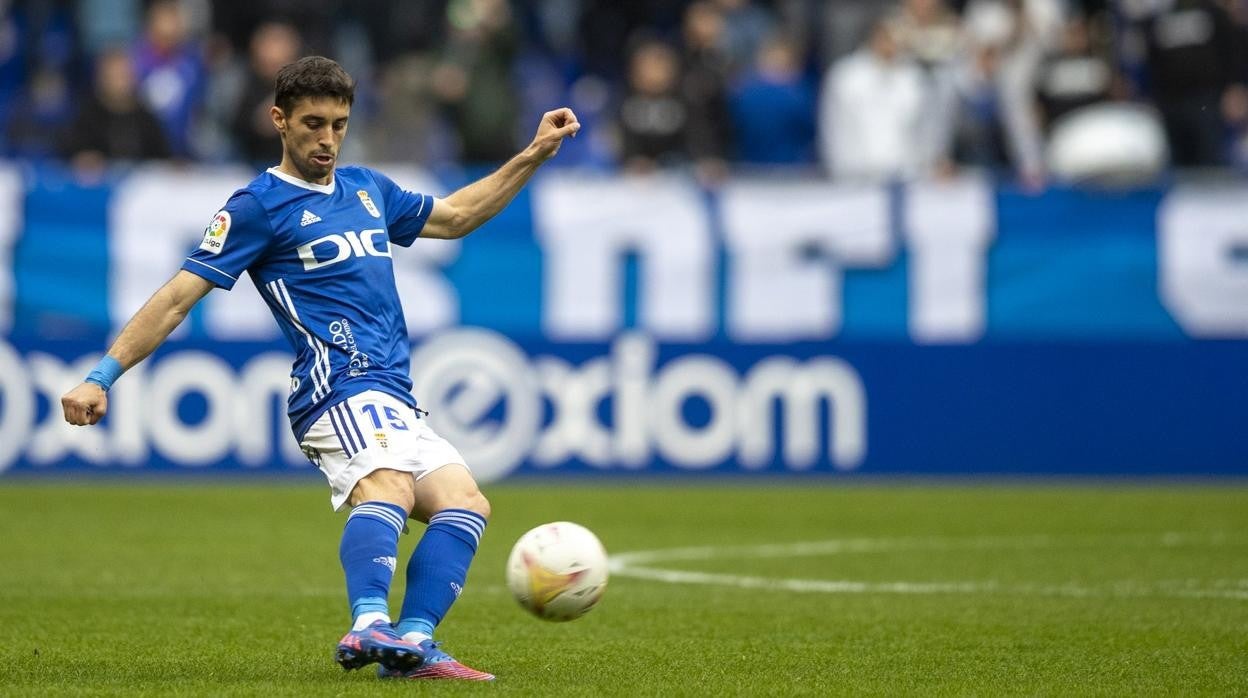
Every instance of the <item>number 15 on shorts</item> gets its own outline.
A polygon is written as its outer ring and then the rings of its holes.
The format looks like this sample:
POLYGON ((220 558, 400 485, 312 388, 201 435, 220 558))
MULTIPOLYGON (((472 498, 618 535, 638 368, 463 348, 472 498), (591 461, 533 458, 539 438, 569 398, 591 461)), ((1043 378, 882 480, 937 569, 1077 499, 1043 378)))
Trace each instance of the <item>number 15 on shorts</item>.
POLYGON ((394 407, 386 405, 379 405, 375 403, 366 403, 359 408, 361 413, 370 418, 375 429, 382 430, 387 426, 397 431, 407 431, 409 428, 398 411, 394 407))

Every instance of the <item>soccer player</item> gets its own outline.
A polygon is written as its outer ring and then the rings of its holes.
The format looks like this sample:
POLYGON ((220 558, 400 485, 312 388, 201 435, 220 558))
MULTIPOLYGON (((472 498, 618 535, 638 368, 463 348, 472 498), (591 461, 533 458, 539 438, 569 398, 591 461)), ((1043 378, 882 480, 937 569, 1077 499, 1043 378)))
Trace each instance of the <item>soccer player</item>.
POLYGON ((410 393, 409 343, 392 267, 393 246, 408 247, 419 237, 445 239, 462 238, 503 209, 542 163, 556 154, 563 139, 581 128, 571 109, 546 112, 530 145, 495 172, 443 199, 405 191, 380 172, 357 166, 335 167, 346 132, 355 89, 351 78, 335 61, 313 55, 283 67, 277 76, 271 117, 283 143, 282 161, 233 194, 207 227, 203 240, 178 271, 131 319, 88 378, 61 398, 66 421, 75 425, 95 424, 106 415, 109 386, 124 372, 155 350, 214 286, 228 290, 247 271, 297 355, 292 370, 288 410, 292 429, 304 452, 327 475, 334 509, 350 508, 339 548, 354 625, 336 646, 336 660, 347 670, 378 662, 382 677, 490 679, 494 676, 459 664, 432 641, 432 634, 461 591, 491 510, 459 452, 427 426, 410 393), (407 588, 397 624, 389 616, 388 593, 396 565, 397 541, 409 517, 428 524, 406 567, 407 588))

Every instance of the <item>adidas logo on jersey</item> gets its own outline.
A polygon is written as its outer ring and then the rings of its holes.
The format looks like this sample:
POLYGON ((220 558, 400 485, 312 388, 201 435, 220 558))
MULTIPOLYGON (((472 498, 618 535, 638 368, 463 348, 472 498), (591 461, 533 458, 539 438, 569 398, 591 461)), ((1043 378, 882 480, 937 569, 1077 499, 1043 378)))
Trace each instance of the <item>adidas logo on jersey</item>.
POLYGON ((305 227, 311 224, 322 221, 321 218, 315 214, 305 209, 303 212, 300 223, 301 227, 305 227))

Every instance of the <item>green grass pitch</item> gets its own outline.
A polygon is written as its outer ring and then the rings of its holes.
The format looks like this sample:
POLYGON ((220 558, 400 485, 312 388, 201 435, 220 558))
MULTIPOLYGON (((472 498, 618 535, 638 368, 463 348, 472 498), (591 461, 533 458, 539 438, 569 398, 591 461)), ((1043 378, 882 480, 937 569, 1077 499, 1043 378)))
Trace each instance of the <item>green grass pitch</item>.
MULTIPOLYGON (((748 483, 667 486, 650 483, 498 485, 486 488, 496 511, 462 598, 438 633, 448 649, 466 663, 497 673, 494 685, 380 683, 369 670, 345 673, 332 660, 333 647, 348 619, 336 555, 342 517, 329 512, 326 489, 309 483, 0 483, 0 695, 393 695, 417 693, 544 695, 1137 695, 1248 694, 1248 489, 1241 485, 873 485, 748 483), (618 565, 601 606, 579 621, 551 625, 527 616, 505 592, 502 567, 512 542, 529 527, 556 519, 577 520, 598 533, 618 565)), ((404 557, 416 541, 411 534, 401 542, 404 557)), ((403 583, 400 571, 392 599, 396 607, 403 583)))

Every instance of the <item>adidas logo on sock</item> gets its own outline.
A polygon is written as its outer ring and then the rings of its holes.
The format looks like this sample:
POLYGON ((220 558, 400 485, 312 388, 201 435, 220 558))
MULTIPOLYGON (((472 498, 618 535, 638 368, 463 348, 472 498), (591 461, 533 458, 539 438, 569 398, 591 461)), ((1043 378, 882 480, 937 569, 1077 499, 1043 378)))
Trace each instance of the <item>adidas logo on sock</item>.
POLYGON ((300 225, 303 227, 321 221, 321 218, 315 214, 305 209, 303 212, 300 225))
POLYGON ((395 571, 397 566, 397 562, 396 558, 387 556, 388 557, 379 557, 373 558, 372 562, 386 566, 393 574, 395 571))

